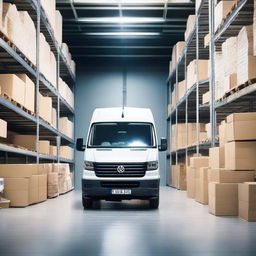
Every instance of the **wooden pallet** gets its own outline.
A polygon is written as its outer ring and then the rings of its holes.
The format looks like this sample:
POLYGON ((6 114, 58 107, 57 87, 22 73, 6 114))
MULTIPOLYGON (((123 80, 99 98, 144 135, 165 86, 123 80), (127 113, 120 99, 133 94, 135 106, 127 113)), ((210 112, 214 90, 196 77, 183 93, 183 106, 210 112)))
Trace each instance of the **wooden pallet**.
POLYGON ((24 59, 24 60, 31 68, 36 69, 36 67, 29 59, 12 41, 8 36, 9 35, 7 35, 0 30, 0 38, 2 38, 14 51, 24 59))
POLYGON ((0 96, 4 98, 13 104, 20 108, 27 113, 33 116, 35 116, 35 113, 33 111, 29 110, 24 106, 14 100, 8 95, 6 93, 2 93, 1 95, 0 93, 0 96))
POLYGON ((251 79, 246 82, 245 83, 235 87, 231 89, 227 92, 226 92, 224 96, 217 100, 217 102, 220 102, 224 100, 230 96, 247 87, 255 83, 256 83, 256 78, 252 78, 254 79, 251 79))

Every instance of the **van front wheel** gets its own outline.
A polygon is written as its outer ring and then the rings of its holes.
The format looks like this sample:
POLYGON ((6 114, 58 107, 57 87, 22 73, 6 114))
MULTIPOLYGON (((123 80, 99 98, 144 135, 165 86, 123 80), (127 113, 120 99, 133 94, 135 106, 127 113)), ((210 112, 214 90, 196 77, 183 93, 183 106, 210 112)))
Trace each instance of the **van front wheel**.
POLYGON ((93 200, 89 199, 87 199, 83 198, 82 201, 84 209, 91 209, 93 206, 93 200))
POLYGON ((150 208, 153 209, 158 209, 159 205, 159 197, 155 198, 149 200, 150 208))

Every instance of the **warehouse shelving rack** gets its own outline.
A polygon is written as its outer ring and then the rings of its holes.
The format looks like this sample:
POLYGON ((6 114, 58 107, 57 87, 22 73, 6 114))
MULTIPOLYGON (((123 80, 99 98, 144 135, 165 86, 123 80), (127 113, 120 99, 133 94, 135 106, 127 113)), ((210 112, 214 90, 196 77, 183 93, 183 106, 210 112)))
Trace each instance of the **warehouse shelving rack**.
MULTIPOLYGON (((221 45, 226 39, 233 36, 237 36, 242 27, 244 26, 253 24, 253 0, 240 0, 227 17, 215 33, 214 30, 214 25, 215 15, 214 11, 215 7, 215 1, 203 1, 197 13, 197 22, 195 30, 200 32, 200 18, 198 18, 200 14, 207 12, 209 13, 209 28, 210 40, 209 47, 204 49, 209 51, 209 56, 211 71, 209 79, 210 103, 204 105, 200 104, 200 87, 194 85, 181 100, 176 107, 170 114, 167 119, 170 123, 169 128, 174 120, 173 116, 180 110, 182 106, 186 105, 185 110, 184 109, 182 115, 186 117, 184 121, 189 121, 188 117, 190 116, 188 107, 189 97, 194 90, 199 90, 196 94, 196 101, 197 108, 196 112, 197 118, 197 124, 200 119, 201 113, 202 110, 206 111, 210 120, 211 126, 211 139, 209 142, 199 143, 195 146, 190 147, 185 149, 181 149, 175 152, 170 152, 166 155, 171 165, 173 159, 177 160, 179 155, 186 154, 189 152, 198 152, 198 149, 208 150, 211 147, 218 145, 218 139, 216 131, 218 123, 225 119, 229 114, 239 112, 256 112, 256 79, 243 85, 240 85, 228 92, 220 99, 216 101, 215 98, 215 62, 214 57, 216 51, 221 51, 221 45)), ((196 45, 197 56, 207 57, 198 43, 196 45)), ((172 72, 168 78, 168 89, 170 83, 175 79, 174 76, 178 74, 176 70, 176 74, 172 72)), ((175 117, 175 121, 179 121, 179 118, 175 117)), ((187 44, 187 49, 189 49, 189 44, 187 44)), ((177 65, 177 67, 180 63, 180 59, 177 65)), ((205 14, 202 15, 206 18, 205 14)), ((182 55, 181 58, 185 58, 182 55)))
POLYGON ((74 165, 74 160, 65 159, 59 158, 59 151, 60 145, 69 145, 74 147, 74 140, 63 134, 59 130, 59 118, 62 116, 69 116, 74 122, 74 110, 60 94, 58 90, 40 73, 39 58, 40 51, 39 46, 39 40, 40 32, 43 33, 52 50, 55 55, 57 64, 57 79, 56 84, 58 89, 58 77, 60 76, 70 87, 74 92, 75 76, 68 65, 59 45, 55 39, 53 31, 40 4, 40 0, 7 0, 16 5, 18 10, 23 10, 28 12, 34 22, 36 28, 37 42, 37 48, 36 66, 27 61, 26 57, 20 52, 18 48, 13 46, 3 34, 0 35, 0 62, 5 62, 0 67, 0 73, 25 73, 36 83, 36 102, 35 113, 26 111, 4 97, 0 97, 0 117, 7 121, 8 125, 8 129, 26 134, 32 134, 37 135, 37 151, 35 152, 15 147, 15 146, 0 144, 0 151, 7 160, 9 154, 14 157, 21 156, 26 156, 26 162, 28 162, 28 157, 32 157, 30 162, 65 162, 74 165), (39 118, 39 92, 52 98, 53 104, 57 111, 57 127, 55 128, 43 120, 39 118), (57 145, 58 151, 57 157, 39 154, 39 138, 50 140, 53 144, 57 145))
MULTIPOLYGON (((201 81, 197 78, 197 82, 192 87, 188 89, 183 97, 171 111, 167 117, 168 125, 168 134, 169 140, 171 143, 172 131, 172 125, 180 123, 186 123, 186 140, 188 145, 188 123, 191 122, 197 123, 197 144, 186 147, 188 148, 181 149, 171 152, 172 144, 169 145, 169 151, 167 154, 167 168, 171 167, 172 164, 178 162, 180 157, 184 159, 185 157, 187 164, 187 157, 189 153, 205 154, 208 150, 211 144, 210 142, 199 142, 199 122, 203 122, 205 123, 209 122, 210 114, 210 105, 202 105, 202 95, 209 90, 209 79, 201 81)), ((183 51, 174 69, 170 74, 167 80, 168 94, 168 98, 174 88, 174 85, 185 79, 186 81, 186 88, 188 88, 187 83, 187 67, 190 62, 195 59, 209 59, 209 47, 204 48, 204 37, 209 33, 208 16, 208 0, 203 0, 196 14, 196 23, 186 43, 183 51)), ((167 185, 170 185, 170 172, 167 170, 167 185)), ((176 87, 176 98, 177 100, 178 89, 176 87)))

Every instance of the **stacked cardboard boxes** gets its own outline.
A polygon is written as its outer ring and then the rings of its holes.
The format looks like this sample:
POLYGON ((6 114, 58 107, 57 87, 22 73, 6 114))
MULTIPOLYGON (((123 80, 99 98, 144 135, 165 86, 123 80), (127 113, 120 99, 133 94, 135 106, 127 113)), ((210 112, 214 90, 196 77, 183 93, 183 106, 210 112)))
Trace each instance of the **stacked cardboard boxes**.
POLYGON ((61 194, 69 192, 72 188, 72 181, 70 169, 69 164, 54 164, 53 167, 53 172, 58 173, 58 190, 59 194, 61 194))
POLYGON ((10 206, 23 207, 28 206, 28 205, 44 201, 47 199, 47 173, 43 171, 41 173, 37 164, 0 164, 0 177, 3 177, 5 180, 4 197, 10 200, 10 206))
POLYGON ((60 153, 59 151, 60 158, 68 159, 69 160, 73 160, 74 156, 74 149, 72 147, 68 146, 60 146, 60 153))
POLYGON ((237 79, 238 85, 244 84, 246 82, 251 79, 252 79, 256 78, 256 72, 255 68, 256 64, 256 58, 253 54, 253 26, 245 26, 247 27, 243 27, 239 33, 238 37, 237 48, 237 79))
MULTIPOLYGON (((209 212, 215 215, 231 215, 238 216, 238 183, 247 182, 253 182, 255 178, 256 163, 255 159, 256 149, 256 142, 255 144, 256 136, 256 113, 236 113, 226 117, 226 122, 222 122, 219 128, 220 140, 220 147, 210 149, 209 174, 209 193, 209 212)), ((246 203, 246 207, 240 210, 246 212, 246 208, 248 205, 246 203)))

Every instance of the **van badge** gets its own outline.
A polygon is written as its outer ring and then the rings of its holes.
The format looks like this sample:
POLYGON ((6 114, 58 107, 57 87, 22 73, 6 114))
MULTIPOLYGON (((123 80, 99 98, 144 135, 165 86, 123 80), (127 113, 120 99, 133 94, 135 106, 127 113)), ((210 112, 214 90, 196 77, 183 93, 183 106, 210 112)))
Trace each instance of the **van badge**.
POLYGON ((121 174, 124 173, 125 169, 123 165, 121 165, 117 167, 117 172, 121 174))

